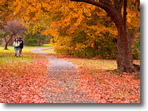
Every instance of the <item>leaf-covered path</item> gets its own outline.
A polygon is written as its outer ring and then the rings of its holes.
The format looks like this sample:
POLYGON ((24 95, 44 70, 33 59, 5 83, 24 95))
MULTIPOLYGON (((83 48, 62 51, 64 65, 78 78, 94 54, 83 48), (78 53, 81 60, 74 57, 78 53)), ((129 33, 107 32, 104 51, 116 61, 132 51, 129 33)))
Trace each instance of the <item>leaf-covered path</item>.
POLYGON ((42 49, 47 49, 45 48, 36 48, 38 49, 33 49, 32 52, 42 55, 48 58, 49 62, 48 66, 49 70, 46 76, 48 77, 48 83, 44 86, 44 90, 41 92, 43 93, 42 96, 48 98, 45 100, 43 100, 44 102, 49 103, 94 103, 93 99, 92 98, 88 98, 87 94, 81 91, 80 90, 79 85, 77 85, 76 81, 78 81, 78 77, 77 72, 75 67, 72 63, 60 58, 55 58, 57 57, 51 56, 49 55, 44 52, 40 51, 42 49))

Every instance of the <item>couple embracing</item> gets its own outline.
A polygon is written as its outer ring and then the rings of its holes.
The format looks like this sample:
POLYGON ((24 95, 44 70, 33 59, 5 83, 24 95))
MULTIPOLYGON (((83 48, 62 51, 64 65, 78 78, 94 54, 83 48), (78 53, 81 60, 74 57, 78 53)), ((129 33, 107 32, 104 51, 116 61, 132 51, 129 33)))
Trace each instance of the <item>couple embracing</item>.
POLYGON ((23 42, 21 38, 17 39, 16 37, 13 44, 15 52, 15 56, 17 57, 17 52, 19 49, 19 56, 20 58, 21 54, 23 47, 23 42))

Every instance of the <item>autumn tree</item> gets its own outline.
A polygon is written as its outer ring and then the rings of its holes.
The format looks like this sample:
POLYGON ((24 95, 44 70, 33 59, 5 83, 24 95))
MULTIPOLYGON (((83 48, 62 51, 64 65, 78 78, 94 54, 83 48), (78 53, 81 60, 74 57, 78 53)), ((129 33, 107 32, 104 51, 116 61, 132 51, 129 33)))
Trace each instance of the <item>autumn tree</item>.
POLYGON ((136 72, 136 70, 133 64, 132 50, 131 45, 131 38, 128 27, 126 21, 127 23, 127 17, 126 19, 127 13, 127 0, 72 0, 70 1, 83 2, 88 3, 96 6, 101 8, 105 10, 107 14, 111 17, 111 19, 115 24, 117 28, 118 32, 118 41, 117 45, 118 49, 118 55, 117 60, 118 70, 122 72, 136 72), (122 7, 123 9, 123 14, 122 11, 122 7))
POLYGON ((5 43, 5 50, 9 49, 7 47, 9 43, 13 38, 13 37, 17 35, 22 34, 22 31, 23 33, 26 29, 26 28, 18 23, 19 22, 15 20, 13 21, 8 21, 6 25, 4 25, 4 27, 2 31, 3 32, 3 36, 5 43))
POLYGON ((13 12, 15 8, 14 5, 12 5, 14 1, 15 0, 0 0, 0 29, 1 33, 0 31, 1 35, 1 39, 4 39, 5 41, 5 49, 7 49, 7 46, 8 44, 11 40, 12 39, 9 35, 10 29, 9 31, 7 23, 16 19, 13 12))

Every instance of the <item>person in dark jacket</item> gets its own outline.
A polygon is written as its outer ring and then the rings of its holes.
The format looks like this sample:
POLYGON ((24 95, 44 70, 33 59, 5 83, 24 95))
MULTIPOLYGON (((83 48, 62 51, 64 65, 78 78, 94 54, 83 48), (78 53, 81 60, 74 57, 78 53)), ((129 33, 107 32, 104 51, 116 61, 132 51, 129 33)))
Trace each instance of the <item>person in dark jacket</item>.
POLYGON ((22 39, 20 37, 18 41, 19 43, 19 48, 18 46, 19 52, 19 57, 20 57, 22 52, 23 46, 24 45, 22 39))

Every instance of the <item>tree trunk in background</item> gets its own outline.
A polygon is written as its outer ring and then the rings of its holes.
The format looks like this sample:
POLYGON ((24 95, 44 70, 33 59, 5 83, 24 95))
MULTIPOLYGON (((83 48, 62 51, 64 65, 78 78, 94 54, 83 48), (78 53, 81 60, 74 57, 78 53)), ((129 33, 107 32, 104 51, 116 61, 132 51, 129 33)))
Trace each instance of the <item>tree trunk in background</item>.
POLYGON ((8 35, 4 35, 4 39, 5 43, 4 48, 6 50, 8 50, 7 46, 8 46, 7 38, 5 37, 8 35))
POLYGON ((10 35, 10 37, 8 41, 7 40, 5 36, 4 40, 5 38, 5 45, 4 49, 7 50, 9 49, 7 48, 9 43, 12 39, 14 35, 10 35))
POLYGON ((8 43, 6 41, 4 49, 7 50, 8 50, 7 45, 8 47, 8 43))
POLYGON ((40 35, 39 41, 38 44, 40 47, 42 43, 41 44, 42 39, 40 35))

